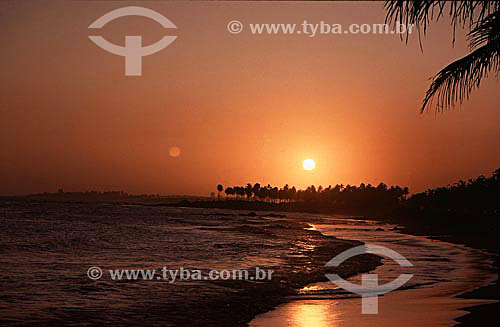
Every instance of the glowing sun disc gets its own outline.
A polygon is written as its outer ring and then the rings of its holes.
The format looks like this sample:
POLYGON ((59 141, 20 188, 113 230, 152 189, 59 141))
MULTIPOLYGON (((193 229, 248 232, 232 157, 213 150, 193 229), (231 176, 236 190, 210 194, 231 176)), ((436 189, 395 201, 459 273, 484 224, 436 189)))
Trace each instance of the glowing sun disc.
POLYGON ((302 164, 304 170, 308 170, 309 171, 314 169, 316 165, 314 161, 315 160, 309 159, 305 159, 302 164))

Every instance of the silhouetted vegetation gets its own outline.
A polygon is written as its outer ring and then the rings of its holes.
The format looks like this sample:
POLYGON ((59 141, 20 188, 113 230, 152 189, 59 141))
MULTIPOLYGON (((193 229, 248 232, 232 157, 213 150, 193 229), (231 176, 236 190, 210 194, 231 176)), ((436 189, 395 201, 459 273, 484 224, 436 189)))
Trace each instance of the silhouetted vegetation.
POLYGON ((233 186, 225 188, 226 201, 220 201, 200 203, 191 203, 192 206, 213 207, 232 209, 261 210, 296 211, 326 213, 341 213, 359 215, 367 215, 407 226, 414 232, 430 235, 439 235, 440 238, 453 239, 473 245, 491 248, 498 248, 496 237, 500 215, 500 168, 489 177, 482 176, 466 181, 461 180, 445 187, 440 187, 414 194, 408 197, 409 191, 407 187, 391 186, 381 183, 376 186, 362 183, 358 186, 338 184, 326 187, 312 185, 303 190, 287 185, 280 188, 270 185, 262 186, 258 183, 244 186, 233 186))
POLYGON ((291 187, 287 184, 280 188, 270 185, 262 186, 258 183, 252 184, 249 183, 245 186, 234 186, 225 188, 226 199, 257 201, 280 204, 285 203, 300 202, 312 204, 327 204, 339 208, 346 208, 357 207, 370 208, 393 207, 398 205, 405 200, 406 196, 409 192, 407 187, 393 186, 389 187, 385 184, 381 183, 376 186, 362 183, 359 186, 338 184, 334 186, 325 187, 312 185, 303 190, 298 189, 294 186, 291 187))
MULTIPOLYGON (((381 183, 376 186, 362 183, 358 186, 338 184, 332 187, 331 185, 325 188, 312 185, 303 190, 287 184, 280 188, 269 184, 263 187, 258 183, 241 186, 226 187, 224 192, 227 200, 236 200, 259 201, 278 204, 295 202, 316 203, 327 203, 334 207, 343 208, 357 207, 362 208, 392 208, 397 207, 410 209, 421 212, 428 210, 467 211, 489 214, 498 214, 500 206, 500 168, 489 177, 481 176, 467 181, 461 180, 451 185, 430 189, 424 192, 414 194, 408 198, 409 191, 408 187, 391 186, 381 183)), ((223 187, 220 183, 217 190, 222 191, 223 187)))
POLYGON ((461 180, 454 184, 444 187, 439 187, 434 189, 430 189, 424 192, 412 195, 408 200, 406 205, 417 210, 431 210, 442 209, 456 211, 465 211, 480 212, 486 214, 499 214, 500 204, 500 169, 497 169, 491 177, 480 176, 475 179, 470 179, 466 181, 461 180))
MULTIPOLYGON (((456 1, 434 0, 406 1, 398 0, 390 0, 385 3, 387 12, 386 21, 393 24, 415 25, 419 36, 425 35, 432 21, 438 21, 447 15, 451 19, 453 31, 453 42, 455 42, 455 32, 457 26, 471 29, 467 34, 468 45, 470 53, 463 57, 452 62, 435 75, 427 91, 421 108, 421 112, 431 107, 433 98, 437 99, 436 110, 441 111, 463 101, 468 98, 473 90, 479 87, 481 81, 489 75, 498 76, 500 69, 500 1, 474 1, 466 0, 456 1)), ((408 41, 409 32, 407 30, 406 41, 408 41)))
POLYGON ((423 233, 434 234, 440 233, 465 242, 470 241, 474 244, 498 250, 498 222, 500 218, 500 169, 498 169, 489 177, 482 176, 466 181, 461 180, 454 184, 444 187, 435 188, 413 195, 403 203, 395 216, 398 220, 419 230, 423 233))
POLYGON ((109 202, 130 203, 155 204, 178 203, 182 201, 192 201, 207 200, 208 197, 184 195, 174 195, 168 196, 157 194, 132 194, 122 191, 97 191, 67 192, 60 188, 57 192, 51 193, 48 192, 28 195, 24 196, 5 196, 0 198, 11 199, 24 199, 45 201, 68 202, 109 202))
POLYGON ((219 200, 220 198, 220 194, 223 190, 223 186, 222 184, 218 184, 217 187, 218 195, 219 200))

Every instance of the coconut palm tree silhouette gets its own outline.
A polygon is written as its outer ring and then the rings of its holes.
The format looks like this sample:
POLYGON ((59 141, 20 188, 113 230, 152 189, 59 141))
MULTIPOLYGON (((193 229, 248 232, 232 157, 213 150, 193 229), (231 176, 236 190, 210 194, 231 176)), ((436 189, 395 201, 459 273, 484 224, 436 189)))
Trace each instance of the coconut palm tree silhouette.
MULTIPOLYGON (((493 73, 498 76, 500 65, 500 1, 458 1, 424 0, 413 1, 389 0, 384 4, 387 11, 386 22, 393 24, 415 24, 418 31, 420 41, 421 31, 425 36, 429 23, 433 20, 437 21, 447 14, 451 18, 453 29, 453 44, 455 40, 455 32, 457 26, 470 28, 467 37, 471 53, 449 64, 434 76, 422 103, 421 112, 428 110, 432 105, 433 100, 437 98, 436 111, 440 112, 454 106, 457 102, 461 104, 464 100, 469 98, 470 93, 479 86, 482 79, 493 73)), ((408 43, 408 31, 405 38, 408 43)))
POLYGON ((220 199, 220 192, 224 191, 223 190, 223 186, 222 184, 218 184, 217 187, 218 195, 218 199, 220 199))

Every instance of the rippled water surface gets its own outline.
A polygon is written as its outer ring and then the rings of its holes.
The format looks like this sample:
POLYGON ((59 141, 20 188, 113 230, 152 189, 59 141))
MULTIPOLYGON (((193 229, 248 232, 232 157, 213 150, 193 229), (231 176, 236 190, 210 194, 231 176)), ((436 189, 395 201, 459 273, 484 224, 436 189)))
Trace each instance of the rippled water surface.
MULTIPOLYGON (((243 325, 258 313, 271 308, 259 306, 270 295, 269 285, 247 280, 244 284, 197 281, 130 280, 114 281, 104 277, 95 282, 86 275, 88 267, 98 266, 104 269, 160 269, 164 266, 170 269, 198 269, 203 271, 229 269, 275 268, 277 276, 272 282, 277 292, 289 278, 300 282, 300 276, 311 273, 312 255, 319 243, 353 244, 325 237, 319 233, 386 246, 400 253, 413 263, 414 267, 404 269, 405 273, 414 273, 414 278, 402 289, 379 298, 379 316, 371 317, 361 316, 359 300, 329 282, 311 284, 297 291, 297 295, 289 297, 290 302, 256 318, 250 325, 255 327, 272 326, 341 326, 388 325, 403 321, 410 326, 428 326, 430 321, 448 325, 459 312, 455 309, 469 301, 452 298, 456 294, 484 284, 494 279, 495 275, 482 269, 489 264, 484 253, 461 246, 400 233, 392 226, 369 221, 317 215, 296 214, 278 215, 270 213, 249 214, 241 211, 158 207, 109 204, 45 203, 14 201, 0 202, 0 326, 134 326, 138 325, 165 326, 235 326, 234 318, 242 316, 239 325, 243 325)), ((403 271, 393 260, 386 259, 375 271, 381 283, 392 280, 403 271)), ((360 284, 360 276, 349 279, 360 284)))
MULTIPOLYGON (((450 326, 454 324, 452 319, 464 314, 457 308, 484 302, 477 300, 466 300, 454 297, 464 292, 493 282, 498 277, 491 269, 491 256, 482 251, 471 249, 463 246, 430 239, 422 236, 414 236, 400 233, 396 226, 368 220, 350 219, 340 219, 333 217, 325 217, 320 221, 310 218, 313 228, 325 234, 349 239, 360 240, 367 243, 385 246, 400 253, 412 263, 414 267, 401 267, 393 260, 384 257, 383 265, 376 268, 372 273, 378 274, 379 284, 383 284, 393 280, 403 273, 415 274, 413 278, 399 290, 378 298, 379 315, 362 315, 360 298, 347 293, 330 282, 316 283, 303 288, 300 295, 291 298, 291 302, 281 306, 270 312, 259 316, 250 323, 252 327, 312 326, 316 327, 337 326, 414 326, 450 326)), ((361 276, 357 275, 348 280, 361 285, 361 276)))
POLYGON ((95 266, 105 269, 161 269, 164 265, 169 269, 183 268, 204 270, 215 269, 248 269, 254 267, 273 267, 283 264, 283 257, 295 247, 301 247, 289 238, 268 236, 265 227, 279 231, 276 218, 242 216, 238 211, 114 205, 66 203, 31 203, 14 202, 1 204, 0 256, 0 319, 4 324, 17 325, 43 324, 88 325, 96 324, 119 325, 138 321, 160 323, 165 326, 176 326, 185 322, 193 312, 192 308, 207 306, 208 302, 230 293, 231 289, 220 284, 177 280, 174 284, 163 281, 114 281, 104 278, 95 283, 86 276, 87 268, 95 266))

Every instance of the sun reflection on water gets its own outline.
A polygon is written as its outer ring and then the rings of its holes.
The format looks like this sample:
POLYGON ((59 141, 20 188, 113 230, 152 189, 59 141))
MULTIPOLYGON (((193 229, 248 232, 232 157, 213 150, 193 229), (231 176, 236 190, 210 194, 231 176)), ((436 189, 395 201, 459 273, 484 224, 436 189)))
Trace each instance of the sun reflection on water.
POLYGON ((317 284, 311 284, 313 285, 308 285, 302 288, 298 291, 300 295, 301 294, 305 294, 312 293, 324 290, 324 288, 317 284))
POLYGON ((289 322, 288 326, 293 327, 335 327, 331 323, 336 321, 335 317, 337 314, 325 302, 321 301, 299 301, 301 302, 296 302, 289 318, 289 322))
POLYGON ((308 226, 307 230, 317 230, 315 225, 313 224, 309 224, 309 228, 308 226))

